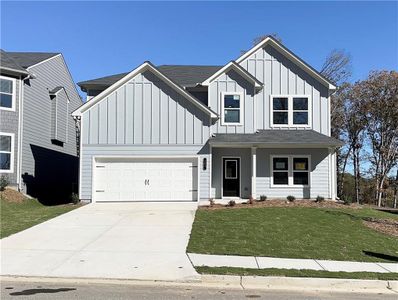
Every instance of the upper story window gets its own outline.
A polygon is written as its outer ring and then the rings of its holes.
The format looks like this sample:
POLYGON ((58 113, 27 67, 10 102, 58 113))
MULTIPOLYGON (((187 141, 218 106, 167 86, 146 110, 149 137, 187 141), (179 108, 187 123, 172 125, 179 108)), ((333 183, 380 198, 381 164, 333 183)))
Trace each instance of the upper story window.
POLYGON ((13 171, 13 157, 14 139, 14 135, 10 133, 4 133, 0 132, 0 172, 5 173, 12 173, 13 171))
POLYGON ((15 92, 16 80, 13 78, 6 77, 2 76, 0 76, 0 109, 3 110, 7 110, 14 111, 15 109, 15 92))
POLYGON ((310 114, 310 105, 309 96, 271 96, 271 126, 278 127, 280 126, 285 127, 291 126, 298 127, 308 127, 311 125, 310 114))
POLYGON ((221 94, 221 121, 222 125, 243 125, 243 93, 228 93, 226 92, 221 94))

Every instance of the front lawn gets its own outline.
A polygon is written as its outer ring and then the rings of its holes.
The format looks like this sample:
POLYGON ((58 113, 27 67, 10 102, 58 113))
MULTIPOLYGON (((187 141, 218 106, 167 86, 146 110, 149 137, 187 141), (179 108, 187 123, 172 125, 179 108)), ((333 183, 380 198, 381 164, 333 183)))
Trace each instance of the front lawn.
POLYGON ((0 238, 3 238, 15 233, 23 230, 67 212, 68 212, 80 206, 71 204, 52 206, 45 206, 36 200, 34 199, 26 199, 20 202, 10 202, 2 198, 1 197, 0 202, 1 217, 0 222, 0 238))
POLYGON ((396 262, 398 258, 398 238, 378 232, 363 225, 363 218, 390 219, 398 219, 397 215, 368 208, 320 208, 298 207, 265 207, 261 208, 243 208, 208 210, 200 208, 196 213, 187 252, 192 253, 278 257, 287 258, 298 258, 357 261, 373 261, 396 262))

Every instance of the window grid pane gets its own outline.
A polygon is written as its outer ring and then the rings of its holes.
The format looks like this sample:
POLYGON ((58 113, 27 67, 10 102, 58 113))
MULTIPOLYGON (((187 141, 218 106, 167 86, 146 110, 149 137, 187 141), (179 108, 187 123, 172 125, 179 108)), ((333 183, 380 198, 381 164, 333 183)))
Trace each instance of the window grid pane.
POLYGON ((3 135, 1 135, 0 138, 0 151, 3 152, 11 152, 11 136, 3 135))
POLYGON ((296 185, 308 185, 308 181, 309 173, 307 172, 293 172, 293 184, 296 185))
POLYGON ((288 185, 288 172, 282 172, 276 171, 274 172, 273 173, 273 184, 276 185, 288 185))
POLYGON ((0 92, 3 93, 12 94, 13 92, 13 81, 4 79, 0 79, 0 92))
POLYGON ((8 108, 12 108, 12 95, 8 94, 0 93, 0 107, 8 108))
POLYGON ((11 164, 11 154, 9 153, 0 153, 0 169, 3 170, 10 170, 11 164))

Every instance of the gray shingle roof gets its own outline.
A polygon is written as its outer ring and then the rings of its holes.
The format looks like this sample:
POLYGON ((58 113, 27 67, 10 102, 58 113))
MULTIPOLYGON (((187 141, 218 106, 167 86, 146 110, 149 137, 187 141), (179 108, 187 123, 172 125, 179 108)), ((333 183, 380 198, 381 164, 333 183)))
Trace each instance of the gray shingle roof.
POLYGON ((18 73, 27 73, 27 71, 21 66, 5 51, 1 49, 0 50, 0 67, 15 71, 18 73))
POLYGON ((22 67, 27 68, 40 62, 60 54, 61 53, 54 53, 34 52, 8 52, 7 50, 7 54, 22 67))
MULTIPOLYGON (((203 81, 209 77, 217 71, 223 67, 221 66, 215 66, 181 65, 163 65, 155 67, 173 81, 178 84, 184 87, 189 86, 193 86, 203 81)), ((130 72, 125 72, 127 73, 122 73, 81 82, 77 83, 83 90, 88 88, 94 88, 102 89, 106 88, 110 86, 128 74, 130 72)))
POLYGON ((217 134, 209 139, 209 143, 212 145, 223 144, 248 144, 271 145, 290 145, 299 144, 311 146, 318 145, 323 145, 329 147, 338 147, 343 145, 342 142, 334 138, 324 135, 313 130, 277 130, 260 130, 256 133, 252 134, 217 134))

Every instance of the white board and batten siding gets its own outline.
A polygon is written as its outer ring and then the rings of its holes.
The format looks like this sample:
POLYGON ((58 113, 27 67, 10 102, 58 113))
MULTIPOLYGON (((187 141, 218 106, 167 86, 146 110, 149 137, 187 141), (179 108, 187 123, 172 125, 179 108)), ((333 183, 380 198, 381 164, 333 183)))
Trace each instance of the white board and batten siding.
POLYGON ((188 157, 196 156, 200 158, 198 169, 200 173, 199 188, 200 193, 199 198, 208 198, 210 182, 205 182, 211 177, 204 175, 209 171, 201 168, 203 157, 209 159, 209 154, 203 146, 207 141, 210 135, 210 117, 151 73, 147 71, 137 75, 125 84, 107 96, 87 111, 82 114, 82 136, 81 181, 80 195, 81 199, 92 199, 93 157, 138 156, 188 157))
MULTIPOLYGON (((305 95, 309 97, 311 109, 311 124, 310 128, 323 134, 330 136, 329 97, 328 88, 321 84, 290 61, 269 45, 261 48, 240 63, 241 66, 264 84, 263 88, 258 93, 254 93, 254 86, 244 79, 233 70, 221 75, 209 84, 209 105, 212 110, 221 115, 221 96, 223 92, 239 92, 243 93, 244 124, 240 126, 229 125, 225 126, 218 122, 214 124, 212 129, 214 133, 252 133, 257 130, 266 129, 279 129, 276 127, 271 127, 271 96, 284 95, 305 95)), ((295 130, 304 128, 291 126, 293 127, 282 129, 290 129, 295 130)))

